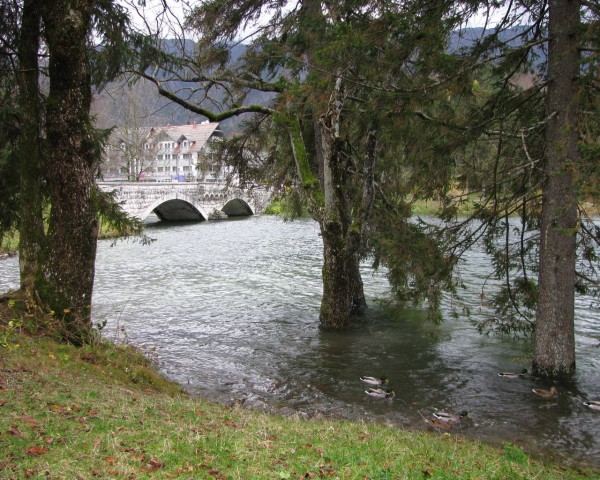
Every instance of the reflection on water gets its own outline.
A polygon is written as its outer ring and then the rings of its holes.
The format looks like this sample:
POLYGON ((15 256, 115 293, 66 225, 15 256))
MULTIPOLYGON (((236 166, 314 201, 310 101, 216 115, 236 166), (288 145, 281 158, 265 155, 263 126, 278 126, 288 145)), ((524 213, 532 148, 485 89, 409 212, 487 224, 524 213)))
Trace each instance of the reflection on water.
MULTIPOLYGON (((318 329, 322 254, 318 226, 310 220, 285 223, 275 218, 257 217, 242 220, 171 226, 149 225, 148 234, 158 240, 151 245, 100 242, 93 309, 95 321, 108 320, 105 335, 122 337, 125 330, 129 342, 155 349, 164 372, 195 394, 225 403, 237 402, 282 413, 299 412, 368 420, 416 428, 427 427, 423 420, 436 409, 470 412, 473 418, 457 429, 467 435, 491 441, 512 441, 532 451, 561 451, 574 461, 583 461, 600 466, 600 416, 582 406, 585 399, 600 399, 600 328, 597 309, 589 309, 589 299, 580 299, 577 316, 578 374, 570 385, 557 385, 561 393, 557 399, 548 401, 534 396, 531 387, 550 387, 527 379, 505 380, 496 374, 501 370, 519 371, 529 363, 529 343, 505 338, 480 336, 465 319, 449 320, 439 326, 428 323, 422 310, 388 308, 376 301, 390 295, 385 278, 364 268, 365 291, 371 300, 369 310, 345 332, 323 332, 318 329), (365 386, 358 380, 361 375, 388 376, 397 395, 391 400, 374 399, 364 394, 365 386)), ((474 282, 488 274, 486 260, 474 253, 462 274, 474 282)), ((16 284, 16 259, 0 263, 0 290, 16 284)), ((472 301, 478 301, 478 289, 473 287, 472 301)))

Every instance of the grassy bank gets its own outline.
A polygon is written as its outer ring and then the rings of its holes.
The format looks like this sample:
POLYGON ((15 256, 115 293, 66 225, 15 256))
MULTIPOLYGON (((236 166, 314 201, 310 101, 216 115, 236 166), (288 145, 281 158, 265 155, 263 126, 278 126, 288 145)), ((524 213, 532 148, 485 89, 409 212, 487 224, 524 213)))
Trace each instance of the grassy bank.
MULTIPOLYGON (((16 255, 19 244, 19 233, 16 229, 12 231, 5 232, 5 235, 0 238, 0 259, 6 256, 16 255)), ((114 239, 122 237, 123 233, 111 228, 106 222, 101 222, 99 227, 98 238, 101 239, 114 239)))
POLYGON ((18 233, 14 232, 16 233, 11 233, 4 236, 0 238, 0 261, 4 257, 16 254, 18 248, 19 238, 18 233))
POLYGON ((393 427, 348 422, 279 417, 236 407, 230 408, 192 398, 159 376, 145 358, 131 348, 118 348, 110 344, 77 349, 48 339, 25 337, 15 325, 8 330, 5 318, 0 325, 0 478, 90 479, 94 478, 266 479, 306 478, 359 479, 469 479, 558 479, 597 478, 597 472, 584 472, 536 462, 515 446, 492 447, 465 440, 456 435, 406 432, 393 427))

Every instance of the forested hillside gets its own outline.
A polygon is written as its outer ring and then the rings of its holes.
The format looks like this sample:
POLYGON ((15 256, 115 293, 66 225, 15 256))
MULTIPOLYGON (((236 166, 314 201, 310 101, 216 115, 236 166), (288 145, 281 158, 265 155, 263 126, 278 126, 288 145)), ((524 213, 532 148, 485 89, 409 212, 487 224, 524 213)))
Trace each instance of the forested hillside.
MULTIPOLYGON (((143 118, 143 126, 190 124, 207 120, 201 115, 195 114, 175 104, 158 94, 155 87, 147 84, 143 79, 134 84, 128 86, 127 80, 110 83, 105 90, 96 94, 92 109, 97 118, 98 126, 104 128, 123 125, 129 121, 123 110, 125 105, 133 106, 143 118)), ((480 28, 468 28, 450 35, 448 51, 456 52, 465 47, 471 47, 476 41, 486 37, 491 31, 480 28)), ((275 95, 254 90, 247 95, 245 103, 250 104, 268 105, 275 95)), ((222 121, 221 126, 227 135, 239 130, 239 125, 251 114, 245 114, 222 121)), ((193 92, 189 91, 190 99, 197 99, 199 105, 206 106, 219 105, 221 99, 218 95, 204 98, 204 92, 200 91, 193 92)), ((230 54, 230 63, 236 63, 246 50, 246 45, 240 44, 232 47, 230 54)), ((510 43, 510 39, 519 38, 518 33, 526 27, 516 27, 502 32, 501 37, 510 43)), ((167 39, 164 44, 168 52, 182 51, 179 40, 167 39)), ((186 55, 191 55, 197 47, 197 43, 187 39, 183 49, 186 55)), ((190 89, 188 84, 176 81, 171 83, 173 91, 190 89)), ((515 80, 526 88, 531 85, 530 76, 522 75, 515 80)), ((540 49, 537 67, 543 68, 545 53, 540 49)))

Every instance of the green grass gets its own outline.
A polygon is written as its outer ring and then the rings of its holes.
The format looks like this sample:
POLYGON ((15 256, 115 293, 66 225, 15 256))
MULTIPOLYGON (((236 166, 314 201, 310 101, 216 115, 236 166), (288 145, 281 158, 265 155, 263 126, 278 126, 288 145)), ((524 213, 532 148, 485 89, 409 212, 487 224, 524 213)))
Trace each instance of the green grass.
MULTIPOLYGON (((6 233, 3 238, 0 238, 0 257, 3 255, 10 255, 15 254, 18 249, 19 241, 19 235, 18 231, 12 231, 6 233)), ((104 222, 101 222, 98 235, 98 239, 112 239, 122 237, 121 233, 112 228, 104 222)))
POLYGON ((394 427, 343 421, 287 418, 235 407, 229 408, 190 397, 157 374, 148 360, 132 348, 118 347, 108 343, 78 349, 46 338, 32 338, 19 333, 17 328, 7 331, 7 322, 0 321, 4 341, 0 351, 0 478, 92 479, 97 478, 144 479, 280 479, 321 478, 344 479, 566 479, 591 478, 599 473, 578 471, 561 466, 536 462, 516 446, 507 444, 502 448, 483 445, 455 435, 407 431, 394 427))
MULTIPOLYGON (((416 200, 412 205, 412 215, 419 215, 434 216, 440 213, 441 209, 441 202, 434 200, 416 200)), ((467 216, 474 213, 474 204, 480 199, 476 194, 460 195, 460 202, 457 202, 457 215, 462 216, 467 216)))

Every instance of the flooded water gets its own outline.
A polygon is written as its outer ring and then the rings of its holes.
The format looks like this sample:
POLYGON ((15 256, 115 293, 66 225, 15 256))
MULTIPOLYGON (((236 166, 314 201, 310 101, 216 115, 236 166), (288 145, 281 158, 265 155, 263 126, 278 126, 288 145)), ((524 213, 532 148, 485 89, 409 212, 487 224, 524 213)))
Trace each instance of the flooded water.
MULTIPOLYGON (((577 374, 570 384, 557 384, 560 394, 555 400, 541 400, 530 391, 532 387, 548 388, 552 385, 525 379, 506 380, 496 375, 500 370, 517 371, 530 366, 530 343, 506 338, 480 336, 466 318, 449 319, 440 325, 429 324, 422 309, 391 308, 378 300, 390 298, 385 276, 371 272, 366 265, 363 273, 370 309, 345 332, 323 332, 318 329, 321 282, 322 246, 317 224, 307 220, 286 223, 277 218, 262 216, 240 220, 181 225, 148 225, 148 234, 157 240, 147 247, 133 242, 100 242, 93 305, 94 322, 108 321, 103 334, 128 340, 156 356, 164 373, 195 395, 228 404, 234 402, 275 412, 359 419, 412 428, 429 428, 424 421, 436 410, 469 411, 472 417, 452 431, 492 442, 510 441, 535 454, 563 454, 569 462, 600 466, 600 415, 582 405, 583 400, 600 399, 600 311, 590 298, 577 299, 577 374), (360 375, 387 376, 396 398, 384 400, 368 397, 360 375)), ((471 300, 479 301, 480 282, 489 272, 489 260, 474 252, 463 269, 463 276, 472 286, 471 300)), ((18 276, 15 258, 0 262, 0 290, 16 287, 18 276)))

